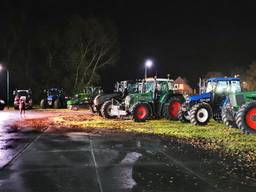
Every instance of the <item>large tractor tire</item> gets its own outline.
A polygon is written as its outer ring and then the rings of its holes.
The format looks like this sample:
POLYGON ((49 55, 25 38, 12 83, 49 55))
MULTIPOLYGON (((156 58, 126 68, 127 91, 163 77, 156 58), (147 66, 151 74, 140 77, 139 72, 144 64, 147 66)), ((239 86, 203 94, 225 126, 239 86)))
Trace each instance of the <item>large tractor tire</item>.
POLYGON ((245 104, 241 106, 236 115, 236 123, 239 129, 240 129, 245 133, 256 133, 256 101, 254 101, 245 104))
POLYGON ((234 115, 233 116, 233 112, 231 106, 227 104, 228 105, 223 106, 222 111, 222 120, 225 125, 230 128, 237 128, 237 127, 234 115))
POLYGON ((181 107, 180 108, 177 115, 178 120, 183 123, 186 123, 190 122, 189 111, 183 111, 181 107))
POLYGON ((61 101, 58 99, 56 99, 53 104, 54 109, 58 109, 61 108, 61 101))
POLYGON ((135 122, 145 122, 150 116, 150 110, 148 105, 144 103, 138 103, 134 104, 131 110, 132 117, 135 122))
POLYGON ((112 119, 116 117, 116 116, 111 115, 112 100, 110 100, 105 102, 104 102, 101 108, 101 113, 104 118, 108 119, 112 119))
POLYGON ((168 103, 164 104, 163 112, 163 116, 167 119, 172 120, 178 120, 178 113, 180 108, 182 104, 180 100, 176 98, 172 98, 168 103))
POLYGON ((40 107, 43 109, 45 109, 47 106, 46 100, 44 99, 42 99, 40 103, 40 107))
POLYGON ((4 110, 5 106, 4 105, 0 105, 0 111, 4 110))
POLYGON ((206 103, 198 103, 193 106, 190 111, 190 122, 195 125, 200 125, 202 126, 207 125, 212 116, 212 110, 210 105, 206 103))

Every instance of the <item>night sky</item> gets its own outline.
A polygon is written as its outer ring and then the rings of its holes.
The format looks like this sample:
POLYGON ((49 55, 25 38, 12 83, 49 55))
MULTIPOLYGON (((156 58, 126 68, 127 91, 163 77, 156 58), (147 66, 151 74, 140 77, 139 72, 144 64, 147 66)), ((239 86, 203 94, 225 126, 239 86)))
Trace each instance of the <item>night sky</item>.
MULTIPOLYGON (((51 0, 38 1, 31 0, 13 2, 18 10, 22 9, 29 13, 33 21, 30 26, 33 27, 33 22, 51 23, 62 18, 66 18, 75 14, 81 15, 86 17, 92 15, 112 19, 118 28, 121 47, 121 52, 120 59, 116 65, 105 69, 101 71, 103 86, 108 89, 112 88, 115 80, 143 78, 143 63, 146 58, 153 58, 155 63, 154 66, 150 71, 151 75, 165 76, 165 74, 170 73, 173 79, 179 75, 187 78, 194 86, 198 80, 198 77, 206 74, 207 72, 212 71, 232 73, 235 68, 240 68, 244 69, 256 59, 255 44, 256 46, 256 26, 255 5, 248 3, 254 1, 238 1, 241 3, 234 3, 234 1, 181 1, 148 1, 140 0, 134 1, 110 0, 100 1, 92 0, 88 1, 66 0, 57 1, 51 0)), ((7 11, 2 5, 1 12, 7 11)))

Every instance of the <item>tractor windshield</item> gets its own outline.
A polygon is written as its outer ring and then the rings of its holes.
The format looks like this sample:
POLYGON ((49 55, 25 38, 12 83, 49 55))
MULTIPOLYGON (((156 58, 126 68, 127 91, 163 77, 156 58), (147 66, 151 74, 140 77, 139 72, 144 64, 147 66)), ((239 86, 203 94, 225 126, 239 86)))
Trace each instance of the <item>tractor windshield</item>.
POLYGON ((211 81, 212 82, 208 82, 207 85, 206 92, 215 92, 219 94, 223 94, 232 93, 241 92, 241 90, 240 81, 219 81, 215 82, 211 81))
POLYGON ((156 87, 157 85, 156 89, 159 91, 163 91, 164 92, 169 90, 169 87, 167 82, 165 81, 158 81, 156 87))
POLYGON ((138 85, 135 83, 131 83, 133 84, 127 84, 127 89, 128 93, 133 93, 137 92, 138 88, 138 85))
POLYGON ((229 89, 229 81, 219 81, 217 84, 215 92, 220 94, 223 93, 228 93, 229 89))
POLYGON ((149 81, 151 82, 145 82, 142 88, 142 92, 146 93, 151 92, 153 92, 154 86, 154 81, 149 81))
POLYGON ((28 92, 26 91, 18 91, 18 96, 27 96, 28 94, 28 92))
POLYGON ((55 89, 50 89, 52 90, 48 90, 48 95, 57 95, 61 92, 60 91, 55 89))

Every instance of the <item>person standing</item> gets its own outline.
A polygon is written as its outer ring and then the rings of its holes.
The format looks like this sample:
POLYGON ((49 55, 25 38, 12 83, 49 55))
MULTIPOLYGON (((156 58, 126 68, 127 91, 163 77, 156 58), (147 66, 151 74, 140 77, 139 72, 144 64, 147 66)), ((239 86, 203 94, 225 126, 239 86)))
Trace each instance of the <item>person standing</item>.
POLYGON ((22 113, 25 118, 25 103, 24 99, 20 99, 19 104, 20 115, 22 116, 22 113))

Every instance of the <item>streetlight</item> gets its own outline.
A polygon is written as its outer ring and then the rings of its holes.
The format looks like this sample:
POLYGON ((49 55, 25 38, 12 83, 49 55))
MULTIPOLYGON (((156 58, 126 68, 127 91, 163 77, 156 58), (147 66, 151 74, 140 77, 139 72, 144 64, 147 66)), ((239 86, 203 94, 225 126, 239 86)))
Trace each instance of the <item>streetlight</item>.
POLYGON ((145 66, 145 80, 147 77, 147 69, 152 67, 153 63, 153 61, 149 59, 147 61, 146 59, 145 66))
POLYGON ((9 81, 9 71, 6 67, 5 69, 1 63, 0 65, 0 73, 4 68, 6 71, 7 76, 6 74, 7 81, 6 79, 7 84, 6 87, 7 91, 6 89, 7 93, 6 92, 7 99, 7 106, 9 110, 9 88, 10 90, 9 81))

